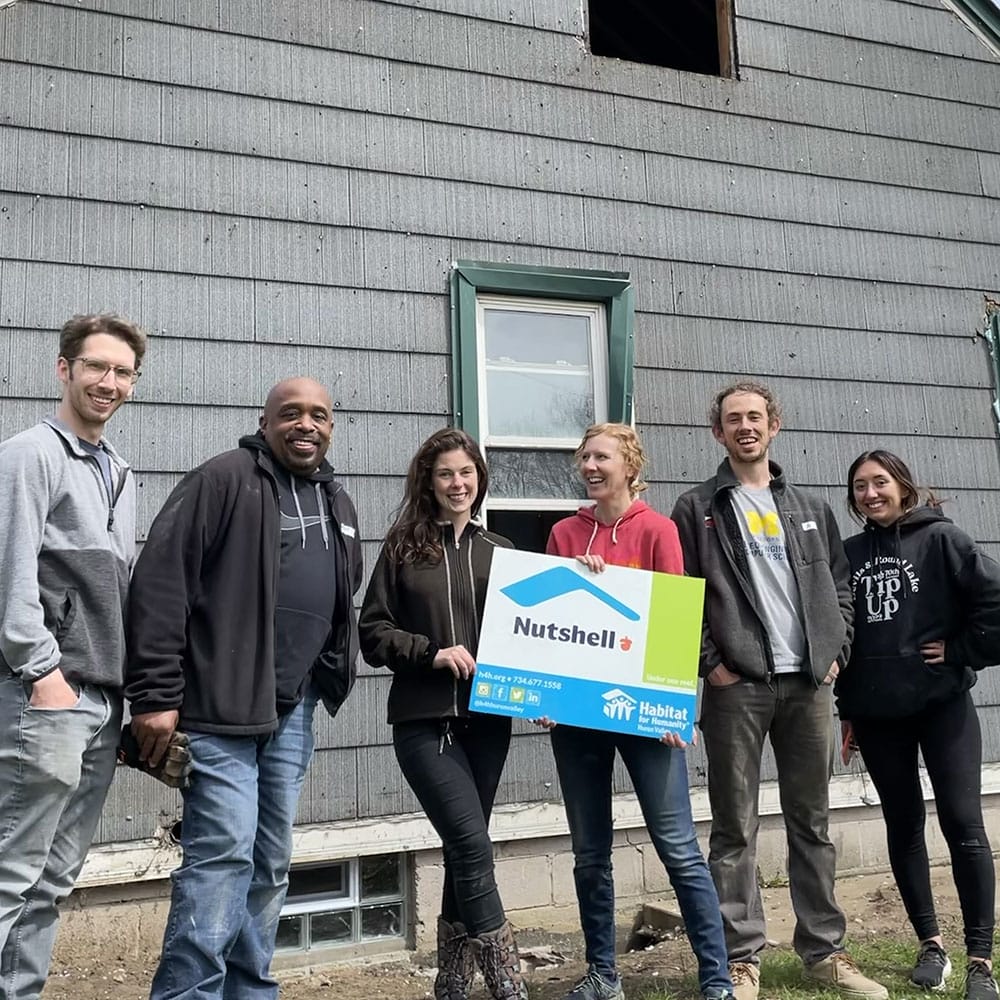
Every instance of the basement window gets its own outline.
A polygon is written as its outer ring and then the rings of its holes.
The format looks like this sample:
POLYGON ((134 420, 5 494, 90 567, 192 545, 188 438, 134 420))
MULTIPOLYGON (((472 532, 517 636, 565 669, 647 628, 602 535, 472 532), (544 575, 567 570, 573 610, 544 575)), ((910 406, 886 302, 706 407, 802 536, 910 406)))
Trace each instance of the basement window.
POLYGON ((402 855, 384 855, 352 859, 319 865, 296 866, 290 871, 288 892, 279 923, 276 946, 278 951, 284 954, 355 945, 362 942, 404 938, 406 931, 405 863, 402 855))
POLYGON ((590 45, 592 54, 702 74, 727 77, 735 76, 734 0, 671 0, 667 3, 651 3, 647 0, 588 0, 590 45))

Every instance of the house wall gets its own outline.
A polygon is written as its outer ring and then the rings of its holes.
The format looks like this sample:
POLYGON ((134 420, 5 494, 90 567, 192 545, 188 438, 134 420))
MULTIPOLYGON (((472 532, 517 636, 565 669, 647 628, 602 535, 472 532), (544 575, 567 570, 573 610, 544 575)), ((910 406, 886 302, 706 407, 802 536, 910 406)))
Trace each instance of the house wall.
MULTIPOLYGON (((773 449, 794 480, 827 495, 848 531, 840 483, 851 457, 876 442, 898 450, 949 502, 949 513, 994 555, 1000 555, 998 451, 987 352, 978 338, 985 297, 1000 298, 1000 61, 937 0, 736 0, 739 80, 719 79, 589 56, 580 0, 467 0, 459 14, 450 0, 219 0, 22 0, 0 12, 0 435, 9 436, 53 409, 56 329, 74 311, 114 309, 143 322, 154 336, 136 399, 114 418, 109 436, 138 469, 141 538, 179 475, 253 430, 266 389, 282 376, 309 372, 330 386, 337 412, 332 458, 358 504, 369 566, 401 489, 405 464, 421 439, 450 419, 448 274, 457 258, 629 271, 636 291, 636 415, 652 460, 650 502, 667 511, 679 492, 710 474, 721 456, 704 422, 714 388, 743 372, 768 379, 784 400, 785 426, 773 449)), ((303 824, 349 823, 413 813, 418 807, 395 766, 383 713, 389 678, 364 667, 352 698, 335 720, 324 718, 299 817, 303 824)), ((179 800, 135 773, 116 778, 99 834, 101 844, 148 843, 176 820, 179 800)), ((559 792, 545 736, 518 724, 500 795, 501 804, 554 801, 559 792)), ((987 760, 1000 761, 999 682, 987 672, 976 691, 983 713, 987 760)), ((704 784, 704 759, 690 754, 692 784, 704 784)))

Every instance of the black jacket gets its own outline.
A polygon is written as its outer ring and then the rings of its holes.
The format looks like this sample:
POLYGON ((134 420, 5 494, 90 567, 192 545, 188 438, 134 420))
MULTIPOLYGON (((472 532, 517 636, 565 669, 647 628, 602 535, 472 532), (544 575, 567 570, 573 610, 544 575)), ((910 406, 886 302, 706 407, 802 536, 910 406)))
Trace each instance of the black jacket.
POLYGON ((1000 565, 979 551, 970 538, 937 509, 924 506, 913 510, 886 529, 871 523, 846 542, 855 608, 855 638, 850 662, 837 680, 836 691, 841 718, 896 718, 914 714, 926 706, 965 691, 975 683, 975 670, 1000 662, 1000 565), (945 664, 926 664, 920 652, 921 644, 938 639, 945 640, 945 664))
POLYGON ((431 664, 439 649, 461 644, 475 657, 493 552, 496 547, 513 547, 506 538, 487 532, 477 523, 469 523, 456 545, 451 524, 443 526, 444 555, 439 563, 421 562, 400 564, 388 559, 383 548, 376 564, 362 606, 359 623, 361 649, 364 659, 374 667, 388 667, 394 674, 388 701, 388 723, 469 715, 470 680, 458 681, 448 669, 434 669, 431 664))
MULTIPOLYGON (((716 476, 680 496, 671 516, 678 528, 687 575, 706 579, 704 620, 699 674, 704 677, 721 663, 734 672, 756 680, 769 680, 773 673, 773 661, 768 634, 758 604, 731 495, 738 482, 727 459, 719 465, 716 476)), ((771 491, 784 525, 789 561, 798 586, 808 655, 807 667, 815 684, 821 684, 835 660, 842 668, 850 649, 853 614, 844 549, 833 513, 825 502, 786 482, 781 468, 771 461, 771 491)))
MULTIPOLYGON (((133 714, 178 709, 181 729, 248 736, 268 732, 277 726, 274 655, 275 643, 275 607, 280 558, 280 519, 272 455, 260 434, 242 438, 238 449, 219 455, 187 474, 173 491, 152 526, 134 571, 129 595, 128 646, 125 693, 133 714)), ((352 596, 362 581, 362 560, 355 507, 325 461, 318 472, 338 530, 331 533, 337 545, 337 596, 330 638, 311 671, 327 709, 334 714, 345 699, 354 681, 358 646, 352 596)))

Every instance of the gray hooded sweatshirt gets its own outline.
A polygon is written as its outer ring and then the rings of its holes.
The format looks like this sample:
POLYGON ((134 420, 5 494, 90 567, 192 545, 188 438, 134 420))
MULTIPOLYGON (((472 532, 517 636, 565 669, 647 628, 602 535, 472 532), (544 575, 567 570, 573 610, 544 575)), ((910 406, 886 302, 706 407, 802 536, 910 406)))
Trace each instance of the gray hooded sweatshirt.
POLYGON ((101 441, 112 463, 113 494, 110 498, 97 459, 82 448, 76 435, 58 419, 50 418, 0 444, 0 670, 8 669, 30 683, 59 667, 69 682, 85 682, 116 689, 122 686, 125 659, 124 610, 129 577, 134 559, 136 495, 134 475, 108 443, 101 441))

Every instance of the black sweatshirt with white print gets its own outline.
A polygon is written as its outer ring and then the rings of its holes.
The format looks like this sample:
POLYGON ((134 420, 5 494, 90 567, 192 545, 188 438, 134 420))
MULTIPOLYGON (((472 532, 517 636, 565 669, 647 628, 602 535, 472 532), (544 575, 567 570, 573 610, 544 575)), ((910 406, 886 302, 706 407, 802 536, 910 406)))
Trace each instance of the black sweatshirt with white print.
POLYGON ((836 691, 841 718, 902 718, 961 693, 975 684, 975 671, 1000 662, 1000 565, 977 549, 973 541, 936 507, 922 506, 909 512, 887 528, 868 522, 864 531, 844 543, 851 568, 851 584, 854 600, 854 642, 849 662, 838 678, 836 691), (945 663, 926 664, 919 648, 934 639, 945 641, 945 663))

